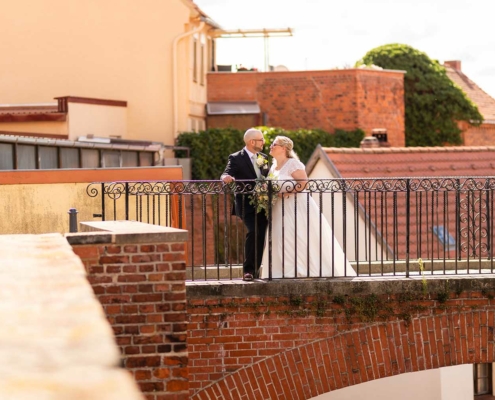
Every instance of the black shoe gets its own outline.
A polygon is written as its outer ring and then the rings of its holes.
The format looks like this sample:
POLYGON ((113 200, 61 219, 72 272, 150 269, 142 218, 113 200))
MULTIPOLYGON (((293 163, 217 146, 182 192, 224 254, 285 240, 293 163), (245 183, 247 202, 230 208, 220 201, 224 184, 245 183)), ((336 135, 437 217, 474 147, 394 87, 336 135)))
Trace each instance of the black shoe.
POLYGON ((253 281, 253 279, 254 279, 252 274, 250 273, 245 273, 243 277, 243 280, 246 281, 253 281))

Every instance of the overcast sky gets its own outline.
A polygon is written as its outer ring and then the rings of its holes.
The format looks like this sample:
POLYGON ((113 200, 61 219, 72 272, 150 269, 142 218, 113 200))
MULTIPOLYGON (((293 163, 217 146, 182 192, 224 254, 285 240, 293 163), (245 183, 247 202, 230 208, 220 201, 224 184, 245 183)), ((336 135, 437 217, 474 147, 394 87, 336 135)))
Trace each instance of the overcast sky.
MULTIPOLYGON (((291 70, 328 69, 350 67, 368 51, 378 46, 391 43, 403 43, 411 46, 442 62, 446 60, 461 60, 463 72, 484 90, 495 98, 495 35, 493 28, 492 0, 339 0, 193 0, 201 9, 225 29, 283 28, 294 27, 294 36, 286 38, 270 38, 269 43, 269 65, 284 65, 291 70)), ((220 39, 218 45, 217 64, 241 64, 249 68, 254 67, 264 70, 264 39, 220 39)))

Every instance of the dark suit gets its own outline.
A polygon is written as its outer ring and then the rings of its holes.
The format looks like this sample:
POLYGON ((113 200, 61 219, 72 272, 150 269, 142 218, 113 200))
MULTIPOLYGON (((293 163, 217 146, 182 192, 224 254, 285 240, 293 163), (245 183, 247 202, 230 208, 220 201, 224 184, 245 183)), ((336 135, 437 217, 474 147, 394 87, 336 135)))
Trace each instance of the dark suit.
MULTIPOLYGON (((242 219, 247 229, 245 248, 245 258, 243 264, 244 274, 251 273, 254 277, 261 264, 267 224, 267 219, 264 211, 256 213, 254 206, 250 204, 250 196, 246 194, 236 194, 235 199, 235 214, 242 219)), ((243 181, 238 183, 247 190, 252 191, 257 177, 252 161, 244 148, 238 152, 234 153, 229 156, 228 162, 223 175, 229 175, 235 178, 236 181, 243 181)), ((267 162, 260 171, 263 176, 267 175, 269 170, 267 162)), ((260 155, 267 160, 267 156, 262 153, 257 153, 260 155)))

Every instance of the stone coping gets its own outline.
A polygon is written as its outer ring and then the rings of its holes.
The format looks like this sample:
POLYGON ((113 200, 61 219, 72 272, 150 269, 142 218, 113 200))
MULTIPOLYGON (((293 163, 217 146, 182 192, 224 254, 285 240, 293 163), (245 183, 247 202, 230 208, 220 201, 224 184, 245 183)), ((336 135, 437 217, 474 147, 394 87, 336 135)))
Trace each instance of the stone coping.
POLYGON ((80 222, 81 233, 69 233, 65 234, 67 241, 72 245, 107 244, 146 243, 185 242, 188 238, 188 231, 180 229, 155 225, 134 221, 93 221, 89 222, 80 222))
MULTIPOLYGON (((410 277, 390 276, 368 277, 297 279, 274 280, 270 281, 260 280, 245 282, 241 280, 207 281, 186 281, 186 291, 188 299, 215 297, 226 297, 275 296, 327 294, 336 295, 398 294, 408 292, 417 293, 418 295, 423 293, 423 277, 419 276, 410 277)), ((467 291, 487 289, 495 287, 495 282, 492 274, 479 274, 475 275, 434 275, 425 276, 426 285, 428 293, 467 291)))
POLYGON ((0 319, 2 326, 0 333, 0 399, 68 399, 143 400, 142 396, 136 383, 128 373, 120 369, 120 353, 114 338, 112 329, 86 277, 84 266, 62 235, 56 233, 39 235, 0 235, 0 319))

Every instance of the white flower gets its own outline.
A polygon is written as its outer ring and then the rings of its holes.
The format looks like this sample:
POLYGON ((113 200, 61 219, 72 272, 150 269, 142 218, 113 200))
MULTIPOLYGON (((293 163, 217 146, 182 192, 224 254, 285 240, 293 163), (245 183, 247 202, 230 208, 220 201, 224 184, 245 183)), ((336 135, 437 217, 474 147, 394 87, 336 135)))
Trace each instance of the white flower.
POLYGON ((268 162, 263 156, 259 155, 258 154, 256 161, 258 167, 261 168, 266 168, 268 162))

